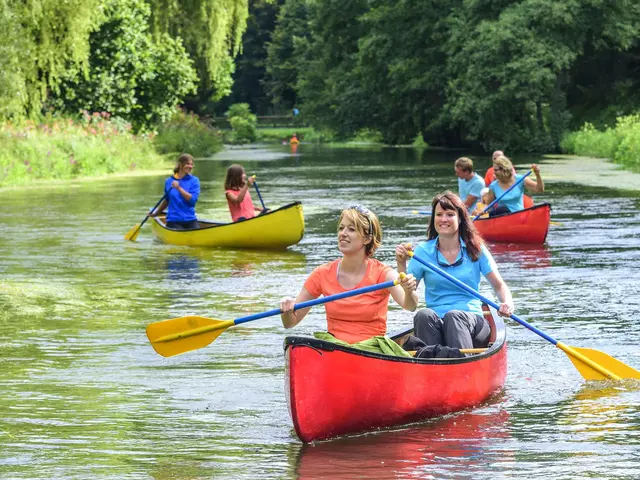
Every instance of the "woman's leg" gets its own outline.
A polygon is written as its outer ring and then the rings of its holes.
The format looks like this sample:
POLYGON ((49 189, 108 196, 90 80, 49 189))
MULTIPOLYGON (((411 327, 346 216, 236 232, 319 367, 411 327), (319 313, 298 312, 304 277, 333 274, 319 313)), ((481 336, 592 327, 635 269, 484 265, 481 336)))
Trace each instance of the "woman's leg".
POLYGON ((483 317, 470 312, 455 310, 446 313, 443 319, 444 345, 454 348, 465 349, 486 347, 490 334, 490 326, 483 317))
POLYGON ((504 214, 509 213, 511 213, 509 209, 503 206, 493 206, 489 211, 489 215, 490 217, 504 214))
POLYGON ((427 345, 444 345, 443 326, 443 320, 432 310, 427 308, 418 311, 414 317, 414 335, 421 339, 427 345))

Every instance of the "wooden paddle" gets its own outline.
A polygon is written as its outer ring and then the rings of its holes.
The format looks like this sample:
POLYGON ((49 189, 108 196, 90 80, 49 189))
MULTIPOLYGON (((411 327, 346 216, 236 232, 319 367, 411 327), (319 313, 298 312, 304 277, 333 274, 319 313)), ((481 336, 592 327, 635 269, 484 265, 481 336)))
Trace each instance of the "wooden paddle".
MULTIPOLYGON (((534 327, 514 314, 509 317, 564 351, 582 376, 588 380, 620 380, 624 378, 640 379, 640 372, 612 357, 602 352, 592 349, 567 346, 534 327)), ((418 262, 452 282, 459 287, 499 311, 499 305, 489 299, 431 263, 415 255, 413 251, 409 251, 409 255, 418 262)))
MULTIPOLYGON (((220 320, 197 316, 188 316, 156 322, 148 325, 146 331, 147 336, 156 352, 164 357, 168 357, 204 347, 211 343, 228 328, 232 326, 268 317, 278 315, 282 313, 280 309, 273 309, 265 312, 238 318, 234 320, 220 320)), ((399 283, 406 274, 402 273, 395 281, 389 281, 304 302, 294 305, 294 311, 337 300, 395 286, 399 283)))
MULTIPOLYGON (((135 225, 124 237, 125 240, 135 241, 136 240, 142 226, 146 222, 150 215, 147 215, 140 224, 135 225)), ((157 203, 150 212, 153 212, 160 204, 164 200, 165 200, 169 192, 166 192, 163 196, 157 203)))
POLYGON ((528 171, 523 177, 516 182, 510 187, 501 195, 493 201, 483 210, 477 215, 473 218, 473 222, 479 218, 486 212, 495 204, 511 191, 513 189, 522 182, 534 171, 532 170, 528 171))

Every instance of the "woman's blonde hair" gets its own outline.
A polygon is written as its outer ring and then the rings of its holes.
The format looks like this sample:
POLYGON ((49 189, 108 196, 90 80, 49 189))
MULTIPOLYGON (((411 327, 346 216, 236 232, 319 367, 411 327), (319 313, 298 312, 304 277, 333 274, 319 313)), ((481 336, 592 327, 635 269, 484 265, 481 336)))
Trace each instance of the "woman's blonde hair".
POLYGON ((512 162, 505 156, 500 156, 495 160, 493 164, 494 168, 494 174, 498 177, 498 172, 502 172, 509 177, 513 175, 514 168, 512 162))
POLYGON ((371 257, 382 244, 382 232, 380 223, 376 215, 367 208, 359 204, 355 204, 350 206, 342 211, 338 225, 344 221, 353 223, 358 234, 365 242, 365 252, 367 256, 371 257))

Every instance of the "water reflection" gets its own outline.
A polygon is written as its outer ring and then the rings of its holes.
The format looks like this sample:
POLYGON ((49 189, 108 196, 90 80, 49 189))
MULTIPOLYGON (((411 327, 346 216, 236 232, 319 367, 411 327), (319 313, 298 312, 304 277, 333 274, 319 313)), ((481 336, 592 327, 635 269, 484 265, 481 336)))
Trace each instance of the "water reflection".
POLYGON ((509 439, 509 413, 504 409, 482 412, 467 412, 443 418, 412 428, 344 438, 315 444, 304 445, 300 450, 296 471, 298 479, 334 478, 347 479, 356 478, 383 479, 403 477, 428 478, 442 478, 469 475, 472 471, 497 461, 498 456, 504 457, 504 453, 495 445, 509 439))
POLYGON ((508 244, 495 243, 488 246, 488 247, 497 263, 513 263, 524 269, 545 268, 552 266, 552 256, 548 246, 544 245, 508 244))

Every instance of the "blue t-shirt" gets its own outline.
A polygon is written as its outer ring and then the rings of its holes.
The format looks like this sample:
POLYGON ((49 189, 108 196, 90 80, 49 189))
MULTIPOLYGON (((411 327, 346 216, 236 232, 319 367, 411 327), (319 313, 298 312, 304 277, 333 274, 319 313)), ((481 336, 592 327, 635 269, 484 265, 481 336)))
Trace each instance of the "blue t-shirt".
MULTIPOLYGON (((498 204, 504 206, 511 212, 519 211, 524 209, 523 197, 525 186, 523 181, 516 186, 505 196, 499 200, 498 204)), ((494 192, 496 200, 505 192, 498 184, 498 180, 495 180, 489 185, 489 189, 494 192)), ((525 176, 516 173, 515 180, 517 182, 525 176)))
MULTIPOLYGON (((467 197, 471 195, 475 197, 479 200, 481 199, 481 191, 485 188, 485 184, 484 180, 481 176, 476 173, 474 173, 473 177, 468 180, 458 178, 459 197, 461 198, 463 202, 466 201, 467 197)), ((478 203, 476 202, 468 208, 469 211, 473 211, 478 203)))
POLYGON ((196 220, 195 206, 200 192, 200 183, 197 177, 187 174, 183 178, 178 180, 180 187, 192 195, 191 199, 187 202, 177 189, 172 187, 172 182, 176 180, 173 176, 168 178, 165 183, 165 193, 169 192, 167 198, 169 203, 166 221, 175 222, 186 222, 196 220))
MULTIPOLYGON (((453 283, 412 258, 408 265, 407 272, 414 275, 417 281, 424 281, 426 306, 436 312, 441 318, 448 312, 452 310, 466 311, 482 315, 482 302, 453 283)), ((446 259, 437 249, 438 236, 436 238, 420 244, 415 250, 415 254, 422 259, 437 266, 471 288, 477 291, 481 280, 481 274, 486 276, 493 271, 497 271, 497 266, 487 248, 483 245, 478 260, 473 262, 468 255, 465 242, 460 238, 461 249, 456 262, 450 265, 446 259)))

